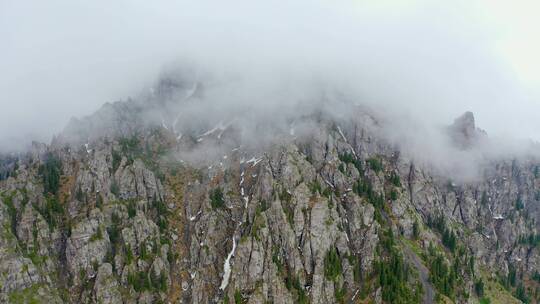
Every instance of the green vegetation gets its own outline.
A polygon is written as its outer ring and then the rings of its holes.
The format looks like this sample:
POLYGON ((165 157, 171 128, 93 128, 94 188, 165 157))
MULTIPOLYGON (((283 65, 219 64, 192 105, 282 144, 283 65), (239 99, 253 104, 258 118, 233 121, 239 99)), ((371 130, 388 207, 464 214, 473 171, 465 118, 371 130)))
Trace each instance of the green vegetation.
POLYGON ((154 292, 160 291, 165 292, 167 289, 167 276, 162 272, 160 276, 156 276, 151 270, 149 275, 148 272, 143 271, 139 271, 135 273, 129 273, 127 278, 128 282, 133 288, 136 292, 149 291, 156 291, 154 292))
POLYGON ((458 275, 456 271, 455 267, 450 267, 446 261, 443 253, 437 252, 431 243, 428 249, 427 261, 430 272, 430 279, 433 284, 440 293, 445 295, 450 298, 454 298, 455 291, 458 279, 458 275))
POLYGON ((372 170, 377 173, 381 171, 382 171, 383 167, 382 163, 380 159, 376 157, 373 157, 366 160, 372 170))
POLYGON ((103 205, 103 198, 101 194, 99 193, 97 193, 96 198, 96 207, 100 209, 102 209, 103 205))
POLYGON ((324 261, 325 277, 329 280, 336 282, 339 276, 342 274, 343 270, 341 260, 335 247, 332 247, 327 253, 324 261))
POLYGON ((391 303, 420 303, 422 294, 422 288, 419 283, 415 284, 414 289, 409 286, 410 280, 411 269, 404 261, 402 256, 396 247, 393 234, 390 229, 386 229, 379 234, 380 240, 377 250, 380 257, 378 261, 376 261, 374 266, 377 282, 382 287, 382 297, 384 302, 391 303))
POLYGON ((251 234, 253 238, 254 238, 258 241, 260 241, 260 230, 267 226, 266 225, 264 219, 260 214, 256 212, 253 222, 251 230, 251 234))
POLYGON ((247 302, 243 297, 241 292, 237 289, 236 291, 235 289, 234 298, 235 304, 243 304, 247 302))
POLYGON ((399 175, 398 175, 394 172, 390 175, 389 179, 393 186, 394 185, 396 187, 401 187, 401 183, 399 175))
POLYGON ((81 188, 80 185, 77 189, 75 197, 79 202, 85 202, 85 198, 84 193, 81 188))
POLYGON ((45 158, 44 164, 39 167, 39 174, 41 175, 44 188, 44 194, 48 194, 57 195, 60 185, 60 177, 62 173, 62 165, 60 159, 56 156, 51 153, 48 153, 45 158))
MULTIPOLYGON (((499 280, 501 285, 509 292, 513 292, 513 296, 521 301, 521 302, 526 304, 531 303, 531 295, 527 291, 523 284, 522 278, 522 274, 520 275, 518 274, 516 269, 514 265, 510 264, 508 266, 508 274, 505 276, 499 276, 499 280)), ((536 280, 540 278, 538 278, 538 273, 534 273, 531 277, 532 280, 536 280)), ((532 290, 529 290, 532 295, 535 296, 532 290)))
POLYGON ((10 227, 13 234, 16 235, 17 219, 17 210, 14 205, 13 200, 13 198, 16 193, 16 191, 14 191, 9 194, 3 193, 2 192, 1 197, 2 199, 4 204, 6 205, 7 209, 10 219, 10 227))
POLYGON ((334 288, 334 296, 336 300, 337 303, 343 304, 345 303, 346 287, 340 288, 336 286, 334 288))
POLYGON ((305 304, 309 303, 309 299, 303 286, 302 286, 298 277, 287 276, 285 279, 285 285, 288 290, 293 292, 296 296, 296 302, 294 303, 305 304))
POLYGON ((37 304, 42 303, 42 299, 38 292, 41 287, 41 284, 35 284, 25 289, 13 291, 9 295, 9 303, 18 304, 37 304))
POLYGON ((284 279, 284 283, 286 288, 293 293, 296 297, 296 303, 305 304, 309 303, 309 299, 307 295, 304 287, 300 282, 299 277, 291 273, 287 266, 284 262, 280 253, 279 247, 273 245, 272 250, 272 262, 276 265, 278 272, 284 279))
POLYGON ((135 158, 136 158, 140 157, 143 152, 142 148, 140 146, 140 141, 137 135, 132 135, 134 136, 121 138, 120 137, 119 141, 121 148, 121 154, 125 155, 127 158, 127 164, 129 165, 133 164, 135 158))
POLYGON ((150 281, 149 277, 146 272, 142 271, 140 271, 136 273, 135 274, 131 273, 128 274, 128 278, 127 279, 129 284, 133 287, 136 292, 140 292, 144 290, 149 290, 150 288, 150 281))
POLYGON ((136 202, 134 200, 130 200, 128 201, 127 202, 127 207, 128 217, 131 218, 135 217, 137 209, 136 202))
POLYGON ((148 168, 162 181, 164 180, 164 175, 159 166, 157 161, 164 152, 164 147, 160 146, 156 149, 151 148, 147 141, 145 146, 142 145, 142 141, 136 133, 130 137, 119 138, 120 150, 120 155, 116 155, 116 151, 113 151, 113 170, 116 171, 121 161, 121 157, 122 155, 126 157, 126 165, 132 165, 136 159, 140 159, 145 165, 148 168))
POLYGON ((98 228, 94 234, 90 237, 89 241, 92 242, 103 239, 103 235, 101 227, 98 227, 98 228))
POLYGON ((427 223, 429 227, 441 233, 442 237, 442 243, 452 252, 454 252, 456 248, 456 239, 457 239, 456 235, 452 230, 447 227, 444 217, 440 215, 433 218, 429 218, 427 223))
POLYGON ((487 191, 483 191, 481 198, 481 202, 480 200, 481 206, 487 206, 488 200, 486 192, 487 191))
POLYGON ((531 279, 539 283, 540 283, 540 272, 536 271, 535 272, 532 276, 531 279))
POLYGON ((161 200, 154 197, 152 204, 153 207, 156 212, 157 221, 156 221, 161 233, 165 232, 168 228, 169 222, 168 223, 168 218, 169 212, 164 202, 161 200))
POLYGON ((527 245, 531 247, 535 247, 539 246, 540 248, 540 235, 534 234, 536 233, 532 233, 527 236, 523 236, 523 235, 518 238, 518 243, 522 245, 527 245))
POLYGON ((420 229, 418 220, 415 220, 414 224, 413 222, 413 237, 416 241, 419 238, 420 234, 420 229))
POLYGON ((398 194, 396 190, 392 189, 390 192, 390 198, 393 202, 394 201, 398 199, 398 194))
POLYGON ((502 280, 502 285, 507 288, 511 287, 515 287, 517 282, 517 276, 515 267, 511 264, 509 265, 508 266, 508 274, 505 280, 502 280))
POLYGON ((479 304, 491 304, 491 302, 489 298, 484 297, 479 300, 479 304))
POLYGON ((291 226, 292 227, 294 223, 294 210, 293 206, 291 206, 292 199, 293 197, 284 186, 283 188, 282 186, 281 190, 278 195, 281 202, 282 208, 286 216, 288 222, 291 226))
POLYGON ((292 200, 292 196, 284 187, 281 190, 280 194, 279 192, 279 198, 281 202, 285 202, 290 203, 292 200))
POLYGON ((514 295, 515 297, 524 303, 527 304, 531 302, 531 300, 529 296, 526 292, 524 287, 522 283, 520 283, 517 287, 515 292, 514 295))
POLYGON ((117 197, 119 196, 120 190, 118 185, 115 179, 113 178, 110 185, 110 192, 116 196, 117 197))
POLYGON ((225 202, 222 187, 218 187, 212 190, 211 190, 209 195, 210 199, 210 203, 213 209, 216 209, 223 208, 225 204, 225 202))
POLYGON ((130 245, 128 243, 125 248, 126 260, 126 264, 129 265, 130 265, 134 258, 133 252, 130 245))
POLYGON ((113 212, 111 216, 111 226, 106 229, 109 237, 109 239, 112 245, 112 251, 111 253, 113 257, 115 256, 116 252, 121 245, 121 240, 120 235, 121 237, 120 219, 116 212, 113 212))
POLYGON ((261 200, 258 205, 256 209, 256 215, 259 215, 264 212, 270 207, 267 202, 266 200, 261 200))
POLYGON ((278 270, 279 273, 283 273, 284 269, 284 264, 281 257, 278 246, 277 248, 275 245, 272 249, 272 261, 276 266, 278 270))
POLYGON ((64 214, 64 208, 60 203, 57 197, 50 194, 46 196, 45 204, 43 208, 41 208, 36 204, 32 206, 36 209, 44 218, 48 224, 50 229, 51 229, 57 226, 57 217, 64 214))
POLYGON ((474 285, 476 294, 479 298, 483 297, 484 293, 484 284, 482 280, 483 279, 478 279, 480 280, 475 281, 474 285))
POLYGON ((29 258, 35 266, 40 267, 47 259, 47 257, 45 256, 40 255, 38 251, 38 247, 34 247, 25 254, 25 256, 29 258))
POLYGON ((322 189, 321 185, 318 180, 315 179, 315 180, 309 183, 308 185, 310 190, 312 194, 312 195, 316 195, 317 193, 322 194, 322 189))
POLYGON ((115 173, 120 165, 121 159, 122 158, 121 154, 117 151, 113 149, 112 152, 112 172, 110 173, 115 173))
MULTIPOLYGON (((348 152, 341 154, 338 156, 340 160, 344 163, 349 164, 349 163, 353 164, 360 174, 361 175, 362 175, 364 171, 362 166, 362 162, 354 155, 351 153, 348 152)), ((339 165, 342 166, 337 168, 343 173, 345 173, 345 168, 341 164, 339 165)))
POLYGON ((375 208, 375 218, 377 222, 382 223, 382 216, 381 211, 385 209, 384 201, 384 197, 382 193, 380 194, 375 193, 369 181, 362 179, 358 179, 353 186, 353 191, 358 195, 367 199, 368 202, 372 204, 375 208))
POLYGON ((520 196, 516 201, 515 206, 516 210, 519 211, 523 209, 524 209, 524 204, 520 196))

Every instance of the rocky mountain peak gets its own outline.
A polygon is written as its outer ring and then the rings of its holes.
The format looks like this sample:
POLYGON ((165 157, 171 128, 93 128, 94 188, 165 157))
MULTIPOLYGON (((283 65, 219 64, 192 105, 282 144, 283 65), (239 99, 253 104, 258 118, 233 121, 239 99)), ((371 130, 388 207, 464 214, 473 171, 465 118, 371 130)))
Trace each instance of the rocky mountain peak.
POLYGON ((486 132, 476 127, 474 113, 468 111, 463 114, 454 120, 453 124, 448 127, 448 131, 452 141, 455 145, 461 149, 470 149, 476 144, 483 139, 487 137, 486 132))

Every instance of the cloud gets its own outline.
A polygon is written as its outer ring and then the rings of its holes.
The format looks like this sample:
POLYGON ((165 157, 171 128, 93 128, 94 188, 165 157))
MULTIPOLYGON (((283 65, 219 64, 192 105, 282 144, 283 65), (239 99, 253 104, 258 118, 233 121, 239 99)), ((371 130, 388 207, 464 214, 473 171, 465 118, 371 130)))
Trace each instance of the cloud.
MULTIPOLYGON (((272 113, 295 100, 309 100, 327 88, 344 93, 356 102, 375 107, 399 117, 406 116, 425 126, 447 123, 467 109, 475 112, 479 124, 491 134, 514 137, 535 137, 540 125, 532 116, 540 110, 504 58, 496 52, 493 22, 478 15, 478 7, 459 1, 436 7, 425 1, 415 1, 406 6, 394 1, 384 1, 377 5, 362 1, 176 1, 77 1, 53 0, 46 3, 39 1, 14 1, 0 3, 0 38, 3 46, 0 56, 0 151, 23 147, 33 139, 47 141, 64 127, 71 116, 83 116, 95 111, 105 102, 137 96, 148 90, 163 71, 173 67, 193 67, 205 75, 221 95, 212 98, 217 104, 215 109, 234 107, 241 108, 252 107, 272 113)), ((202 115, 217 115, 216 111, 202 115)))

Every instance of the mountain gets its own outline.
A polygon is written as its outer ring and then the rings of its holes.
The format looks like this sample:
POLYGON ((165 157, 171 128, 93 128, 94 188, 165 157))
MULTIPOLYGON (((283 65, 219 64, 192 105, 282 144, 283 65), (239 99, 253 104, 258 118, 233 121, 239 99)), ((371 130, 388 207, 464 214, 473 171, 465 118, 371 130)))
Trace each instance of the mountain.
MULTIPOLYGON (((385 122, 372 111, 349 102, 337 105, 349 114, 343 117, 316 107, 262 119, 220 111, 214 116, 194 115, 189 109, 201 103, 207 86, 173 80, 164 81, 146 97, 107 104, 91 116, 72 120, 50 145, 34 143, 30 152, 2 157, 0 167, 0 302, 7 303, 520 303, 538 303, 540 295, 540 162, 533 155, 485 160, 476 178, 462 180, 401 151, 401 147, 380 134, 385 122)), ((490 137, 475 126, 473 113, 467 113, 441 132, 459 150, 473 151, 490 137)))

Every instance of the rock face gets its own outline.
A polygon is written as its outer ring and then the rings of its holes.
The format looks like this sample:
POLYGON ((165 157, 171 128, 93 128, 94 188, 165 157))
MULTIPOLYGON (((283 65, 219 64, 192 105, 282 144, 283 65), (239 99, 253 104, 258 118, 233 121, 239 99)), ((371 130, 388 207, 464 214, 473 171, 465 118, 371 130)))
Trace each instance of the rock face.
POLYGON ((465 112, 463 115, 454 120, 454 122, 448 129, 451 139, 455 145, 462 149, 468 149, 485 139, 486 135, 485 131, 477 128, 475 122, 474 114, 471 112, 465 112))
MULTIPOLYGON (((0 210, 0 303, 42 302, 57 303, 427 303, 445 300, 457 303, 476 303, 480 298, 518 300, 537 303, 540 265, 538 228, 540 224, 540 163, 533 159, 499 160, 485 167, 482 178, 474 182, 450 181, 407 159, 379 137, 365 114, 359 113, 353 121, 315 117, 309 135, 297 136, 286 134, 270 144, 255 147, 243 146, 233 125, 187 137, 166 126, 144 126, 131 119, 99 126, 100 134, 86 143, 66 141, 72 135, 57 138, 51 146, 39 146, 7 167, 0 184, 1 197, 0 210), (210 144, 218 147, 219 158, 208 158, 204 165, 182 161, 186 152, 197 153, 197 147, 210 144), (119 127, 112 135, 105 129, 119 127)), ((473 114, 466 113, 449 128, 452 140, 465 149, 485 135, 475 127, 473 114)), ((114 104, 99 112, 98 117, 114 116, 119 108, 135 111, 127 104, 114 104)), ((82 128, 90 128, 92 120, 85 120, 82 128)))

